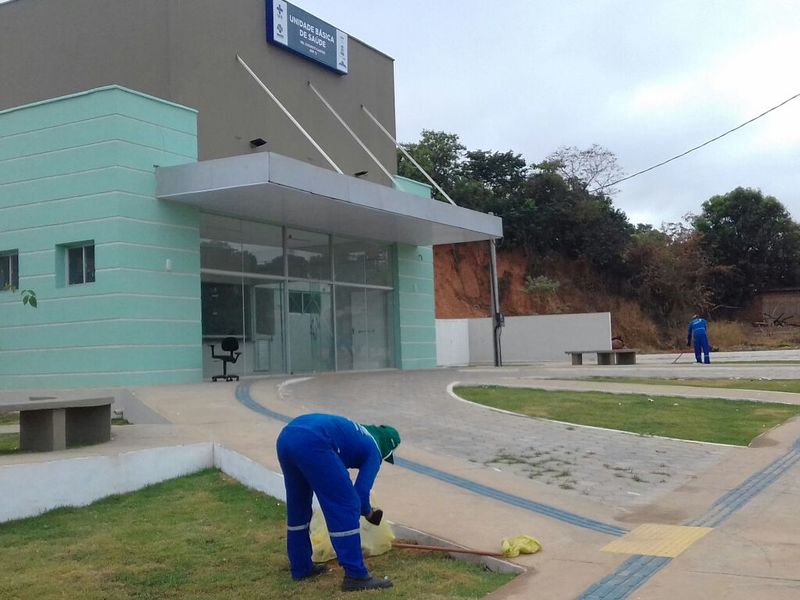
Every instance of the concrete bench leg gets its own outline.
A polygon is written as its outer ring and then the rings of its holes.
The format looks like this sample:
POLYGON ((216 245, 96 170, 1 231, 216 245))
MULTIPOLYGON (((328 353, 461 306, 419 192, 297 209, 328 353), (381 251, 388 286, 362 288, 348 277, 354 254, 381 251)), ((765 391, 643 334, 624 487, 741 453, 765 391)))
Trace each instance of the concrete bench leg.
POLYGON ((572 365, 581 365, 583 364, 582 355, 581 353, 572 353, 571 356, 572 361, 572 365))
POLYGON ((617 365, 636 365, 636 353, 617 353, 617 365))
POLYGON ((20 411, 20 449, 28 451, 49 451, 62 450, 66 448, 66 418, 65 409, 42 409, 44 410, 20 411))
POLYGON ((91 407, 75 407, 66 409, 66 446, 75 446, 95 444, 109 441, 111 436, 111 405, 102 405, 91 407))
POLYGON ((597 352, 597 365, 612 365, 614 356, 610 353, 602 352, 603 353, 597 352))

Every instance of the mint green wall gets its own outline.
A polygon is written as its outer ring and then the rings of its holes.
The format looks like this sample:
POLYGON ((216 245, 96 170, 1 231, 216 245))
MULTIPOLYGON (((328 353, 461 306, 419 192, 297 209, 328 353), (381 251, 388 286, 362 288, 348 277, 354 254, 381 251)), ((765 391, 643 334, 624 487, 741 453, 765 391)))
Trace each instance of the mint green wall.
POLYGON ((433 251, 431 247, 417 247, 397 244, 395 255, 396 264, 395 275, 395 304, 397 308, 396 327, 396 346, 397 366, 402 369, 423 369, 436 367, 435 308, 434 288, 433 251))
POLYGON ((193 110, 115 86, 109 87, 0 112, 0 252, 16 249, 19 253, 20 288, 36 290, 39 308, 23 307, 18 293, 0 291, 0 389, 143 385, 200 381, 201 361, 199 226, 196 210, 156 201, 154 165, 165 166, 197 161, 196 114, 193 110), (64 286, 63 244, 92 240, 95 245, 96 281, 88 284, 64 286))

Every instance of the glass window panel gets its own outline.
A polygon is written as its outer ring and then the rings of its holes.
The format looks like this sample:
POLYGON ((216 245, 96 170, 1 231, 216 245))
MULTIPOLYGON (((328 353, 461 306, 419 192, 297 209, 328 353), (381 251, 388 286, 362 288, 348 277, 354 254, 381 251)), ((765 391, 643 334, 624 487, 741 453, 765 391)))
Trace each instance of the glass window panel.
POLYGON ((299 230, 287 229, 287 248, 289 267, 289 276, 309 279, 330 280, 331 274, 329 238, 328 234, 321 234, 299 230))
POLYGON ((201 268, 240 272, 242 268, 242 241, 241 224, 240 220, 206 214, 202 214, 200 225, 201 244, 200 248, 201 256, 201 268))
POLYGON ((88 245, 83 248, 84 252, 85 280, 85 282, 95 282, 95 249, 94 245, 88 245))
POLYGON ((303 293, 298 291, 289 291, 289 312, 294 313, 302 314, 303 310, 303 293))
POLYGON ((10 288, 19 288, 18 267, 18 253, 8 253, 0 256, 0 291, 10 288))
POLYGON ((228 271, 232 271, 241 272, 242 258, 241 243, 219 240, 202 239, 201 242, 201 268, 228 271))
POLYGON ((393 282, 391 252, 391 246, 387 244, 374 244, 368 253, 365 261, 366 283, 372 285, 393 286, 393 282))
POLYGON ((204 336, 219 337, 231 336, 242 337, 244 331, 249 325, 249 295, 242 296, 242 287, 241 282, 233 281, 233 278, 218 278, 217 282, 205 280, 201 282, 202 331, 204 336))
POLYGON ((319 314, 321 310, 321 294, 318 292, 305 292, 303 295, 303 312, 309 314, 319 314))
POLYGON ((84 283, 83 266, 83 247, 73 247, 68 249, 68 284, 79 284, 84 283))
POLYGON ((278 226, 259 223, 242 222, 242 234, 243 270, 246 272, 282 276, 284 271, 282 228, 278 226))
POLYGON ((336 281, 361 284, 392 286, 392 277, 390 247, 388 244, 342 238, 334 238, 334 264, 336 281))

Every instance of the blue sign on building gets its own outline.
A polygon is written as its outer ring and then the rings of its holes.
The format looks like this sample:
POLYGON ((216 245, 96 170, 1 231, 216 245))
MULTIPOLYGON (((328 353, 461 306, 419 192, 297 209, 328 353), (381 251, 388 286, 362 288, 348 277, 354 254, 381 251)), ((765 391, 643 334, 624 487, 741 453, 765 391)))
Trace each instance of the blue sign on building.
POLYGON ((283 47, 297 54, 342 74, 348 74, 348 37, 346 33, 283 0, 267 0, 267 38, 270 43, 283 47))

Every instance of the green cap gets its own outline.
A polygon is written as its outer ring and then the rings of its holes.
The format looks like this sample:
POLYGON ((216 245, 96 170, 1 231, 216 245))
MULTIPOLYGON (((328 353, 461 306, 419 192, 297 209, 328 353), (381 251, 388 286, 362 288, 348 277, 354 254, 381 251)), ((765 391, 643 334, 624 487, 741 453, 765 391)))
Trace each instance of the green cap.
POLYGON ((376 442, 381 455, 382 459, 390 463, 394 464, 393 451, 400 444, 401 440, 399 433, 395 428, 387 425, 364 425, 365 429, 370 433, 376 442))

